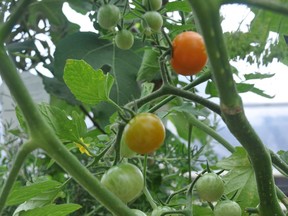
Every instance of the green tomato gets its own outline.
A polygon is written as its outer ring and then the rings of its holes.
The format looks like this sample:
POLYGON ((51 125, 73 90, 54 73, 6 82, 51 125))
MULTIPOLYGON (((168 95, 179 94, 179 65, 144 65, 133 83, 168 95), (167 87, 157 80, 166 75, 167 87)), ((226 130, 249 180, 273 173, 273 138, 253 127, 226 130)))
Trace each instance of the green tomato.
POLYGON ((163 25, 163 19, 160 13, 156 11, 148 11, 141 17, 143 18, 142 23, 144 29, 150 28, 153 32, 160 32, 161 29, 163 25))
POLYGON ((214 209, 214 216, 240 216, 242 215, 242 211, 240 207, 236 202, 229 200, 224 200, 226 201, 221 201, 217 203, 214 209))
POLYGON ((128 50, 129 49, 133 46, 134 42, 134 38, 133 34, 128 30, 124 29, 118 32, 117 33, 115 37, 115 42, 117 47, 124 50, 128 50))
MULTIPOLYGON (((161 216, 161 214, 166 212, 168 211, 172 211, 176 210, 172 208, 167 206, 158 206, 157 208, 153 210, 151 216, 161 216)), ((175 214, 169 214, 164 216, 173 216, 171 215, 175 216, 175 214)))
POLYGON ((104 29, 110 30, 111 29, 116 26, 119 21, 121 17, 120 9, 116 6, 111 4, 107 4, 100 7, 97 14, 97 19, 100 26, 104 29))
POLYGON ((142 5, 146 7, 144 8, 151 10, 155 10, 155 11, 160 9, 162 5, 162 0, 142 0, 142 5))
POLYGON ((213 173, 206 173, 198 179, 195 186, 197 191, 200 198, 206 201, 212 202, 216 201, 220 199, 224 192, 224 184, 222 180, 217 174, 213 173))
POLYGON ((122 201, 126 203, 131 201, 138 197, 141 194, 144 187, 144 180, 143 175, 139 168, 134 165, 128 163, 124 163, 116 166, 111 167, 102 177, 101 179, 101 183, 109 190, 122 200, 122 201))

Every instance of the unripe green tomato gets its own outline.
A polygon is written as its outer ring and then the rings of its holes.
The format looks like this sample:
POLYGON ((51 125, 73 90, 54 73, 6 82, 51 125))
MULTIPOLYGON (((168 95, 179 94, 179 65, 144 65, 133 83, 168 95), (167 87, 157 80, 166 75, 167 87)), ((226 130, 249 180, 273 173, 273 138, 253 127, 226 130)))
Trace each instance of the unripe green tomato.
POLYGON ((146 9, 155 10, 155 11, 160 9, 162 5, 162 0, 142 0, 142 5, 145 6, 146 9), (150 5, 150 9, 149 7, 150 5))
POLYGON ((129 202, 133 200, 139 196, 141 194, 144 187, 144 180, 143 175, 139 168, 132 164, 127 163, 123 163, 116 166, 111 167, 101 178, 101 182, 104 186, 118 197, 125 203, 129 202))
POLYGON ((97 19, 100 26, 104 29, 110 30, 112 28, 116 26, 119 21, 121 17, 120 9, 116 6, 111 4, 107 4, 100 7, 97 14, 97 19))
POLYGON ((134 38, 133 33, 128 30, 124 29, 118 32, 117 33, 115 37, 115 42, 117 47, 124 50, 130 49, 133 46, 134 42, 134 38))
POLYGON ((242 211, 240 207, 236 202, 229 200, 224 200, 226 201, 221 201, 217 203, 214 209, 214 216, 240 216, 242 215, 242 211))
POLYGON ((200 198, 206 201, 212 202, 216 201, 220 199, 224 192, 224 184, 221 178, 217 174, 213 173, 206 173, 198 179, 195 186, 197 191, 200 198))
POLYGON ((149 28, 153 31, 156 32, 160 32, 161 29, 163 24, 163 19, 160 13, 156 11, 147 11, 143 16, 142 24, 144 28, 144 29, 149 28))

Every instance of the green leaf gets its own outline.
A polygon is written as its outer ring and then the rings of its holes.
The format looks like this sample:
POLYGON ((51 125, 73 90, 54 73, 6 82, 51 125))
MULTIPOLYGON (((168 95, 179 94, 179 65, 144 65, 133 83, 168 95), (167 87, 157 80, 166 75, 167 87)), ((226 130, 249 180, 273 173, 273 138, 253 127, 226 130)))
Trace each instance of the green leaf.
MULTIPOLYGON (((68 36, 59 42, 56 47, 55 55, 54 72, 55 78, 61 82, 63 78, 64 69, 67 59, 82 59, 95 69, 104 68, 102 67, 108 68, 105 72, 111 73, 115 79, 115 84, 112 89, 110 97, 113 100, 118 104, 122 105, 140 96, 140 89, 136 81, 135 83, 137 72, 141 66, 143 50, 141 50, 144 44, 138 40, 136 40, 132 48, 128 50, 123 50, 115 48, 113 44, 110 40, 101 39, 97 34, 89 32, 80 32, 68 36)), ((103 111, 107 110, 106 106, 103 111)))
POLYGON ((142 63, 140 68, 138 72, 137 81, 143 81, 150 82, 153 80, 162 78, 160 76, 159 56, 159 52, 154 49, 146 49, 144 53, 142 63))
POLYGON ((184 103, 180 106, 175 106, 170 109, 171 112, 183 112, 190 115, 200 116, 204 117, 208 117, 210 113, 207 109, 202 109, 200 110, 194 107, 193 106, 191 103, 184 103))
POLYGON ((7 206, 16 205, 24 202, 32 198, 41 195, 39 194, 44 194, 48 191, 54 190, 56 189, 58 190, 60 186, 61 188, 61 183, 52 180, 48 180, 46 181, 34 183, 28 186, 18 187, 13 187, 12 192, 9 194, 8 199, 6 204, 7 206))
POLYGON ((236 86, 238 93, 244 93, 250 91, 254 86, 254 84, 240 83, 236 83, 236 86))
POLYGON ((84 103, 88 104, 95 105, 103 101, 110 102, 109 96, 111 89, 113 85, 114 79, 109 73, 105 75, 102 70, 95 70, 87 63, 83 60, 75 60, 69 59, 66 63, 64 70, 64 80, 66 84, 78 100, 84 103))
POLYGON ((278 154, 283 161, 287 164, 288 164, 288 151, 284 151, 282 150, 278 152, 278 154))
MULTIPOLYGON (((205 109, 199 110, 192 106, 192 104, 188 103, 184 103, 183 105, 171 108, 169 118, 174 125, 180 137, 186 140, 188 140, 189 134, 189 115, 205 117, 204 122, 208 123, 210 121, 206 118, 209 114, 209 112, 205 109)), ((206 144, 207 138, 207 134, 201 130, 195 127, 193 129, 193 133, 192 140, 196 140, 195 139, 199 140, 202 144, 206 144)))
POLYGON ((264 92, 264 91, 255 87, 254 87, 249 91, 252 92, 260 96, 271 99, 275 97, 270 95, 269 95, 265 93, 264 92))
POLYGON ((180 11, 185 12, 191 12, 191 7, 188 1, 174 1, 172 2, 168 2, 165 6, 166 12, 180 11))
POLYGON ((218 92, 216 86, 213 82, 209 81, 208 80, 205 90, 205 94, 210 95, 212 97, 218 97, 218 92))
POLYGON ((63 204, 59 205, 51 204, 40 208, 36 208, 25 212, 21 212, 21 216, 65 216, 70 214, 71 213, 76 211, 81 208, 81 206, 77 204, 63 204))
POLYGON ((33 209, 38 208, 51 204, 57 198, 62 196, 60 195, 63 195, 60 191, 61 188, 56 188, 49 190, 39 194, 39 195, 28 200, 18 206, 14 212, 13 216, 15 215, 15 216, 22 213, 23 211, 27 211, 33 209))
POLYGON ((83 117, 79 115, 76 111, 73 111, 69 119, 68 116, 66 112, 54 106, 51 106, 46 104, 42 104, 38 106, 41 113, 48 123, 52 128, 55 132, 58 137, 63 141, 77 142, 80 138, 84 137, 87 132, 87 127, 83 117))
POLYGON ((256 207, 259 203, 259 198, 258 196, 255 175, 254 171, 251 165, 246 152, 244 148, 240 147, 236 147, 234 152, 231 156, 220 161, 216 164, 219 168, 229 170, 229 171, 223 178, 225 185, 225 194, 228 198, 232 198, 235 194, 234 200, 238 202, 243 211, 247 206, 252 207, 256 207))
POLYGON ((266 74, 268 73, 264 74, 260 73, 255 72, 257 73, 244 74, 245 79, 248 80, 257 79, 261 79, 270 78, 274 76, 276 74, 266 74))

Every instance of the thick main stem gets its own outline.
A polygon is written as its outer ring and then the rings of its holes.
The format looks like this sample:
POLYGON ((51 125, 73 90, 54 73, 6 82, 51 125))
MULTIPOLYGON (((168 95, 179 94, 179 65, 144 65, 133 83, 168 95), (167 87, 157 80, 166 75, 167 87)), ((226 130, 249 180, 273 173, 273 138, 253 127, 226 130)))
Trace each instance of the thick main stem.
POLYGON ((260 200, 260 212, 262 216, 270 216, 275 215, 280 216, 284 215, 279 205, 276 194, 274 181, 272 171, 272 165, 270 156, 268 151, 249 123, 244 113, 242 102, 240 97, 237 92, 233 78, 231 68, 228 60, 228 56, 224 40, 220 22, 219 9, 220 6, 219 1, 211 0, 189 0, 195 14, 203 35, 205 41, 214 79, 219 93, 222 115, 228 127, 233 134, 239 141, 247 151, 256 175, 257 188, 260 200))
POLYGON ((38 145, 36 146, 45 150, 51 158, 52 158, 66 171, 82 186, 94 197, 110 211, 116 215, 123 216, 134 216, 130 209, 118 198, 100 184, 99 180, 92 175, 78 160, 73 154, 69 152, 56 136, 48 125, 44 120, 29 94, 24 84, 20 78, 14 65, 5 50, 3 45, 0 45, 0 71, 1 75, 15 99, 21 110, 25 118, 29 128, 29 133, 32 141, 38 145))

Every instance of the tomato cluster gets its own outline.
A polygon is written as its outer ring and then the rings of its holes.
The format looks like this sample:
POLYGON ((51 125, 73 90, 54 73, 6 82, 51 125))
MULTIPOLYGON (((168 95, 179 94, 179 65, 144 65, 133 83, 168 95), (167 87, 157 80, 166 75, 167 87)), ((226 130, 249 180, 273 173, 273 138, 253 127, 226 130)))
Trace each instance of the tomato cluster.
MULTIPOLYGON (((124 28, 118 25, 121 19, 121 11, 116 5, 112 4, 103 4, 99 9, 97 13, 97 21, 101 28, 106 29, 104 30, 114 31, 115 27, 118 26, 118 30, 115 36, 115 43, 117 47, 124 50, 128 50, 133 46, 134 42, 134 36, 130 30, 124 28)), ((142 4, 145 9, 141 18, 141 20, 143 31, 146 36, 150 36, 154 33, 158 33, 161 29, 163 24, 163 20, 162 16, 158 11, 162 6, 162 0, 142 0, 142 4)))

